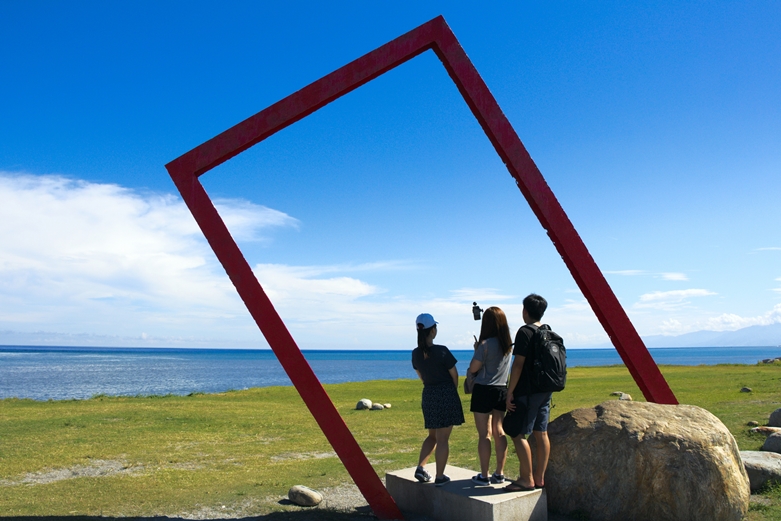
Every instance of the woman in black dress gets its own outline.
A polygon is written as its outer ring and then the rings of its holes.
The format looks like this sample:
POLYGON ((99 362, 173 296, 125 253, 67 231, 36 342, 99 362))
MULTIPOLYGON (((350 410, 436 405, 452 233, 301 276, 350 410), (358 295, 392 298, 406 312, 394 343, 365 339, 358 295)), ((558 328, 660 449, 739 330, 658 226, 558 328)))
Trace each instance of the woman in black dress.
POLYGON ((421 403, 425 426, 429 433, 422 445, 415 477, 418 481, 427 482, 431 480, 431 476, 424 468, 431 454, 435 452, 436 466, 435 486, 441 486, 451 480, 444 472, 449 454, 449 437, 453 426, 463 424, 465 420, 458 392, 458 374, 455 366, 457 361, 447 347, 433 343, 437 333, 437 323, 430 314, 425 313, 417 316, 418 347, 412 351, 412 364, 424 385, 421 403))

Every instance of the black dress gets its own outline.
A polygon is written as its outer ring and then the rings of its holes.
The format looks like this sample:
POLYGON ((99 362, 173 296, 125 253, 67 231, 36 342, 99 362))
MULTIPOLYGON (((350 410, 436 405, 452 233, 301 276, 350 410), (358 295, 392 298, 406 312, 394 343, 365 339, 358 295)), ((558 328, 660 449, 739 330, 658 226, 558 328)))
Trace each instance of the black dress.
POLYGON ((424 356, 423 349, 417 348, 412 352, 412 363, 414 368, 420 372, 424 385, 421 404, 426 429, 437 429, 465 423, 461 401, 449 370, 455 366, 457 361, 447 347, 439 345, 432 345, 428 350, 428 357, 424 356))

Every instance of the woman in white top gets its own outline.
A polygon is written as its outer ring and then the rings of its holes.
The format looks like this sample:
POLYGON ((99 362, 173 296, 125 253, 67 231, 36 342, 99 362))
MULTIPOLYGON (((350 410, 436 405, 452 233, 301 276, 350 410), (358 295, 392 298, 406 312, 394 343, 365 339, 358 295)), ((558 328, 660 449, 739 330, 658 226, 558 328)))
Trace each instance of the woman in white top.
POLYGON ((508 444, 502 426, 502 422, 506 408, 507 383, 510 367, 512 343, 509 327, 505 313, 499 307, 490 307, 484 311, 479 340, 475 342, 475 352, 467 372, 476 374, 469 410, 473 412, 478 433, 478 452, 481 468, 481 473, 473 477, 472 481, 481 485, 504 482, 503 470, 506 461, 508 444), (488 474, 491 454, 491 440, 493 436, 496 456, 496 470, 489 478, 488 474))

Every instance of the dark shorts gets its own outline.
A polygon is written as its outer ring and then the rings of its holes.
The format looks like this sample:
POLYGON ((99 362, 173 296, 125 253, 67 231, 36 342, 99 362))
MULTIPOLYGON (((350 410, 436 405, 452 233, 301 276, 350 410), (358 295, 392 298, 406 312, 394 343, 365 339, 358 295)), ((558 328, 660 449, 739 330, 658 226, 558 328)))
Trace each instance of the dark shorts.
POLYGON ((436 429, 443 428, 455 425, 462 425, 465 421, 461 401, 458 392, 452 383, 448 383, 435 386, 425 386, 422 393, 421 405, 424 418, 424 424, 426 429, 436 429))
POLYGON ((513 438, 523 434, 525 436, 530 434, 534 431, 546 432, 548 424, 550 412, 551 392, 546 393, 537 393, 526 396, 519 396, 514 398, 514 402, 516 406, 516 410, 505 415, 503 422, 503 428, 505 432, 513 438))
POLYGON ((490 413, 494 410, 502 411, 506 411, 506 396, 507 390, 506 386, 489 386, 475 383, 471 397, 470 411, 480 413, 490 413))

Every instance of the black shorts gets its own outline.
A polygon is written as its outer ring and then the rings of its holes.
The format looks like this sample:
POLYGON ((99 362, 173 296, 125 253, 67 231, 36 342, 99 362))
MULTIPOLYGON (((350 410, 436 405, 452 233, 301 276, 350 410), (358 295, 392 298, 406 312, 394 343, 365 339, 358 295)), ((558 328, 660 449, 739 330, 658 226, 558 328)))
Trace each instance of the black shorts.
POLYGON ((513 399, 516 407, 515 411, 507 413, 503 420, 503 430, 514 439, 519 435, 528 435, 535 431, 546 432, 550 414, 550 405, 552 393, 537 393, 526 396, 518 396, 513 399))
POLYGON ((506 396, 507 390, 506 386, 488 386, 480 384, 474 384, 473 391, 471 397, 470 411, 480 413, 490 413, 494 410, 502 411, 506 411, 506 396))

